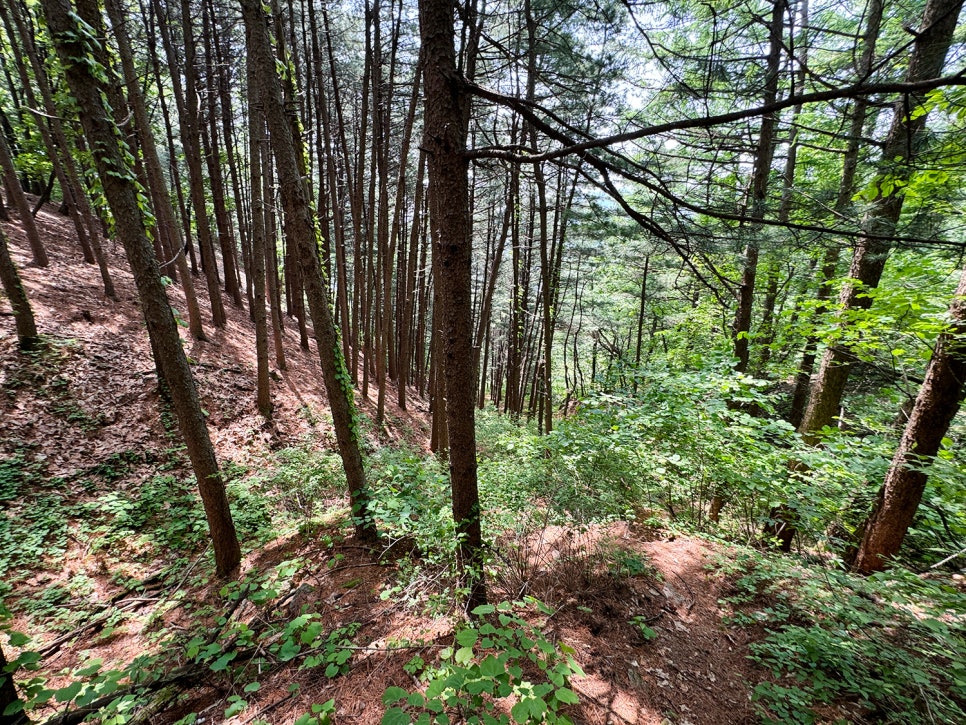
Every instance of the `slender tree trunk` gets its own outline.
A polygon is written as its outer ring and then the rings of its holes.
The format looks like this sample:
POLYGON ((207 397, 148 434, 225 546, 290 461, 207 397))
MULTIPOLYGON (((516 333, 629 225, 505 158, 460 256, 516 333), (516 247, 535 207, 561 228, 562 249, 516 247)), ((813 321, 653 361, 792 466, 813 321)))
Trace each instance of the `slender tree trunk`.
POLYGON ((397 327, 399 331, 398 394, 398 406, 405 411, 407 407, 407 387, 411 378, 412 341, 415 326, 413 320, 417 299, 417 269, 420 241, 421 217, 423 213, 423 181, 425 173, 425 154, 420 151, 417 169, 413 207, 414 211, 409 240, 409 255, 404 279, 405 294, 401 318, 397 327))
MULTIPOLYGON (((263 176, 262 200, 264 207, 265 261, 266 267, 267 290, 272 326, 273 343, 277 367, 283 371, 287 369, 283 340, 283 316, 280 296, 279 271, 277 249, 277 227, 274 203, 273 165, 271 150, 265 138, 265 143, 260 145, 261 168, 263 176)), ((249 99, 250 105, 253 99, 249 99)))
MULTIPOLYGON (((191 241, 192 237, 189 210, 185 198, 174 140, 174 133, 161 74, 161 63, 157 53, 157 39, 154 33, 155 28, 160 28, 162 35, 167 31, 164 19, 157 17, 155 4, 146 1, 142 6, 142 17, 149 30, 147 37, 148 55, 150 59, 157 90, 157 96, 166 136, 170 178, 176 192, 178 203, 178 215, 183 232, 180 236, 185 254, 190 262, 191 274, 196 276, 198 272, 197 259, 191 241)), ((176 101, 180 114, 183 105, 180 98, 180 77, 175 73, 171 79, 172 88, 176 90, 176 101)))
POLYGON ((159 26, 167 55, 172 85, 178 104, 179 115, 181 120, 181 137, 189 173, 189 195, 194 214, 198 245, 212 312, 213 325, 222 329, 226 323, 226 316, 220 289, 205 195, 206 183, 203 175, 200 142, 200 121, 198 103, 195 41, 193 36, 191 7, 187 0, 181 0, 182 24, 184 35, 184 62, 185 88, 182 92, 177 60, 170 34, 164 19, 159 0, 153 0, 158 11, 159 26))
MULTIPOLYGON (((901 213, 904 197, 895 193, 880 194, 863 220, 863 231, 867 236, 860 237, 853 254, 849 277, 859 281, 860 285, 848 284, 842 290, 839 303, 844 313, 857 309, 868 309, 873 301, 865 291, 877 287, 892 245, 887 238, 893 234, 901 213)), ((963 0, 930 0, 925 8, 920 30, 917 34, 906 78, 910 83, 937 77, 941 74, 947 52, 955 30, 963 0)), ((799 431, 808 441, 817 442, 817 432, 831 424, 838 413, 853 361, 852 353, 845 344, 833 344, 824 354, 799 431)), ((894 107, 892 123, 884 144, 879 169, 879 174, 906 178, 926 126, 927 114, 913 115, 909 112, 921 103, 922 95, 916 94, 898 101, 894 107)))
POLYGON ((240 562, 240 550, 230 512, 226 494, 195 387, 170 305, 167 299, 151 244, 147 237, 145 221, 138 203, 136 184, 129 168, 118 132, 104 104, 102 92, 90 71, 90 65, 74 60, 88 58, 89 48, 99 43, 78 21, 67 0, 44 0, 43 6, 54 43, 67 77, 68 84, 81 112, 81 119, 117 229, 131 265, 149 335, 170 390, 172 402, 198 483, 211 534, 218 576, 226 577, 236 571, 240 562))
POLYGON ((114 36, 117 41, 127 93, 128 103, 132 110, 137 128, 152 198, 152 204, 159 232, 169 237, 167 247, 173 251, 174 257, 169 262, 175 264, 179 272, 178 277, 185 295, 189 332, 195 340, 205 340, 202 318, 191 276, 183 250, 184 246, 171 204, 162 166, 159 158, 141 88, 134 65, 132 51, 125 23, 126 19, 120 0, 105 0, 105 5, 113 27, 114 36))
MULTIPOLYGON (((734 354, 738 361, 734 369, 739 372, 745 372, 748 368, 750 352, 749 344, 759 252, 758 224, 748 229, 749 240, 745 247, 742 272, 738 295, 738 304, 733 324, 734 354)), ((761 125, 752 178, 750 218, 754 220, 764 219, 769 177, 774 153, 776 114, 771 113, 762 116, 761 125)), ((778 96, 781 54, 783 49, 784 17, 788 0, 775 0, 769 26, 769 53, 767 57, 765 88, 762 103, 765 107, 774 103, 778 96)))
MULTIPOLYGON (((48 201, 54 178, 60 183, 64 202, 77 232, 85 263, 95 263, 95 258, 90 241, 89 230, 73 197, 79 191, 71 186, 65 167, 74 162, 69 156, 69 150, 59 148, 52 129, 55 119, 38 119, 37 123, 54 170, 45 195, 40 198, 31 213, 35 217, 44 202, 48 201)), ((36 74, 41 65, 36 58, 30 31, 20 14, 21 10, 15 3, 8 9, 0 4, 0 16, 7 32, 12 51, 17 60, 16 65, 26 100, 31 109, 47 108, 39 102, 32 87, 27 67, 28 59, 36 74), (15 33, 14 24, 19 30, 15 33), (19 45, 16 39, 20 36, 19 45)), ((40 76, 37 80, 38 86, 43 87, 47 79, 40 76)), ((112 289, 108 297, 114 297, 112 289)))
MULTIPOLYGON (((242 307, 242 294, 238 282, 236 245, 225 200, 226 198, 221 149, 219 142, 218 117, 219 113, 217 88, 219 80, 214 68, 213 31, 213 24, 208 2, 205 2, 202 14, 205 57, 205 72, 207 108, 207 125, 200 128, 206 158, 211 195, 219 244, 222 255, 222 263, 225 291, 237 307, 242 307)), ((227 153, 231 153, 231 149, 227 149, 227 153)))
MULTIPOLYGON (((263 184, 261 168, 261 146, 266 140, 264 136, 264 118, 257 103, 249 98, 249 168, 251 192, 252 243, 253 313, 255 328, 256 356, 257 368, 256 404, 260 413, 267 418, 271 417, 272 408, 268 356, 267 321, 265 305, 266 298, 265 219, 263 196, 263 184)), ((248 87, 253 89, 256 85, 253 70, 249 65, 248 72, 248 87)))
POLYGON ((469 98, 457 71, 454 44, 454 5, 448 0, 421 0, 419 4, 421 37, 424 57, 424 147, 428 158, 430 214, 436 218, 434 246, 440 268, 442 311, 443 371, 446 382, 446 405, 450 450, 450 467, 453 513, 458 539, 459 560, 469 587, 467 608, 471 610, 486 600, 475 437, 475 386, 469 384, 475 377, 472 331, 471 268, 471 240, 469 234, 468 196, 468 161, 465 155, 467 132, 467 106, 469 98))
POLYGON ((46 267, 49 263, 48 255, 42 242, 28 202, 22 190, 15 166, 6 141, 5 134, 0 133, 0 162, 9 199, 18 210, 20 221, 31 249, 34 265, 40 267, 46 267))
POLYGON ((13 311, 20 349, 26 351, 32 350, 37 346, 39 339, 34 317, 27 297, 17 270, 10 255, 6 235, 1 225, 0 228, 0 282, 2 282, 4 292, 10 302, 13 311))
POLYGON ((337 439, 346 474, 357 537, 363 542, 374 543, 378 538, 374 522, 368 512, 368 489, 366 484, 360 444, 360 433, 353 400, 353 391, 342 353, 338 330, 334 325, 318 256, 318 231, 315 226, 310 196, 304 169, 300 167, 300 139, 293 134, 293 125, 283 102, 281 83, 275 70, 275 60, 262 3, 258 0, 241 0, 248 53, 247 61, 253 69, 256 83, 248 92, 255 95, 249 100, 260 106, 266 117, 277 168, 283 207, 299 251, 300 265, 306 290, 337 439))
MULTIPOLYGON (((542 316, 542 360, 537 366, 542 394, 542 414, 539 427, 548 435, 552 430, 553 420, 552 397, 552 353, 554 326, 552 321, 555 287, 549 238, 548 217, 547 184, 543 164, 534 164, 534 177, 537 194, 539 231, 539 251, 541 267, 541 293, 540 300, 542 316)), ((537 53, 538 43, 536 21, 533 14, 530 0, 525 0, 525 8, 528 42, 527 101, 536 102, 537 53)), ((529 130, 529 140, 534 153, 538 149, 536 129, 531 126, 529 130)))

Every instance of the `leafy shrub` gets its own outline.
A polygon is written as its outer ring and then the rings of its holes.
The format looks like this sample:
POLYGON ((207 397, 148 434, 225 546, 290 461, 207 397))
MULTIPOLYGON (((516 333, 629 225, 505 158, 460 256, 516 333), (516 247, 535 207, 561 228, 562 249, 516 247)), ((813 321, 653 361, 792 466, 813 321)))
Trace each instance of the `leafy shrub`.
POLYGON ((346 490, 345 476, 341 460, 337 453, 330 451, 319 451, 303 446, 286 448, 277 451, 266 466, 267 470, 254 476, 250 484, 255 491, 274 497, 279 505, 275 507, 308 520, 317 513, 317 506, 324 498, 335 494, 340 495, 346 490))
MULTIPOLYGON (((421 671, 426 690, 410 691, 400 687, 388 687, 381 698, 388 707, 382 719, 382 725, 428 725, 432 723, 465 722, 471 725, 508 725, 512 723, 572 723, 571 719, 561 711, 564 706, 578 703, 578 697, 568 686, 570 677, 584 674, 573 658, 574 651, 566 645, 553 642, 513 611, 522 609, 523 605, 504 602, 497 605, 484 605, 473 610, 474 616, 491 618, 457 629, 453 645, 442 650, 438 665, 421 671)), ((420 659, 410 663, 410 671, 418 672, 425 663, 420 659)), ((552 614, 552 610, 533 602, 543 614, 552 614)))
POLYGON ((793 565, 786 559, 768 557, 746 550, 720 566, 735 576, 735 594, 727 600, 735 609, 734 622, 765 625, 766 639, 752 645, 752 659, 769 669, 777 681, 758 684, 753 692, 765 723, 812 723, 818 720, 814 707, 847 701, 859 704, 877 723, 966 723, 966 637, 962 625, 962 613, 966 611, 966 595, 938 580, 926 579, 899 568, 864 579, 830 567, 817 576, 814 571, 793 565))

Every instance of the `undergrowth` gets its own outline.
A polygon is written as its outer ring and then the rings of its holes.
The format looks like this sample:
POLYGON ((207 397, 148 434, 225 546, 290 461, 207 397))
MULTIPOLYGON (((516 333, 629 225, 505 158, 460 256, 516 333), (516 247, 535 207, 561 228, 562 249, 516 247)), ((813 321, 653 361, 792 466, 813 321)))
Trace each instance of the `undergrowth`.
POLYGON ((718 569, 733 579, 732 592, 724 602, 732 608, 731 624, 764 628, 765 638, 751 645, 752 659, 768 669, 774 679, 758 684, 753 691, 764 723, 815 723, 821 720, 816 707, 848 703, 859 706, 867 721, 901 724, 966 722, 966 595, 940 577, 922 577, 899 567, 867 578, 847 573, 834 566, 804 566, 791 560, 745 549, 717 562, 718 569))

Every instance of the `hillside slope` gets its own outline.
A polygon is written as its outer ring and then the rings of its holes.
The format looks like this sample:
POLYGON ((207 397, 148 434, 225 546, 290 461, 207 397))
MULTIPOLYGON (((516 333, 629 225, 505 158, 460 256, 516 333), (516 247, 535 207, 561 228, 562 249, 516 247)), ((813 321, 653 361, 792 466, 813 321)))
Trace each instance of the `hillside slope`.
MULTIPOLYGON (((307 723, 314 704, 329 702, 334 723, 379 723, 385 710, 381 697, 387 687, 415 688, 413 656, 431 663, 461 625, 439 601, 450 597, 445 572, 414 554, 364 551, 343 537, 344 501, 331 479, 333 440, 315 356, 298 348, 297 334, 286 335, 288 370, 274 375, 275 418, 268 424, 254 410, 254 335, 245 311, 228 306, 229 323, 223 331, 206 326, 211 342, 186 344, 219 459, 227 470, 246 549, 242 588, 211 581, 203 526, 173 424, 160 410, 147 339, 120 246, 107 244, 119 300, 104 299, 95 267, 82 264, 68 221, 48 206, 37 215, 52 260, 48 269, 29 268, 27 247, 16 221, 5 225, 47 347, 28 357, 17 352, 6 300, 0 301, 0 411, 2 422, 0 593, 13 613, 12 629, 28 633, 48 689, 70 688, 70 672, 101 660, 90 698, 107 692, 112 677, 124 686, 135 658, 147 656, 160 680, 127 705, 135 722, 307 723), (335 511, 281 528, 266 507, 282 503, 298 510, 335 511), (212 646, 208 660, 191 651, 191 636, 212 646), (282 496, 266 493, 268 480, 288 487, 282 496), (325 505, 313 508, 309 489, 322 492, 325 505), (218 664, 223 653, 234 652, 235 665, 218 664), (321 640, 305 633, 318 621, 321 640)), ((547 526, 509 548, 516 559, 496 557, 493 597, 516 600, 525 589, 549 603, 552 613, 528 603, 518 614, 547 635, 550 648, 565 642, 583 673, 570 679, 580 703, 564 708, 576 721, 590 723, 742 723, 755 721, 748 685, 762 677, 746 660, 750 631, 726 628, 718 598, 728 583, 705 570, 715 553, 712 544, 616 523, 576 533, 547 526), (508 571, 526 572, 520 591, 508 571)), ((391 409, 387 435, 366 434, 368 451, 425 448, 427 428, 421 401, 413 414, 391 409)), ((33 714, 36 721, 73 722, 83 716, 84 695, 64 689, 66 705, 43 705, 33 714)), ((180 307, 180 289, 171 287, 172 303, 180 307)), ((10 657, 23 651, 2 641, 10 657)))

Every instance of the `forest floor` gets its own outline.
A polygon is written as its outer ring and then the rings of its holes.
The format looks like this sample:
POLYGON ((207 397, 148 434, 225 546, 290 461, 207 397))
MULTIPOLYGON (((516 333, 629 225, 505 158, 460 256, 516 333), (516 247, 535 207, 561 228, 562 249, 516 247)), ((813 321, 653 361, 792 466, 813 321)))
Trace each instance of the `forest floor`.
MULTIPOLYGON (((451 607, 430 607, 432 582, 411 575, 415 555, 389 556, 354 546, 337 515, 331 522, 286 529, 246 546, 242 577, 276 577, 277 589, 259 598, 251 587, 226 597, 219 582, 210 581, 210 552, 202 546, 157 560, 166 545, 142 536, 137 517, 152 514, 130 503, 168 476, 189 478, 175 438, 162 421, 148 342, 121 247, 106 243, 119 299, 105 300, 96 267, 83 264, 69 220, 49 205, 37 215, 52 262, 45 270, 29 266, 29 252, 17 220, 4 225, 47 347, 45 353, 25 356, 17 352, 8 301, 0 301, 0 493, 5 481, 35 481, 34 488, 1 496, 0 551, 9 568, 0 575, 0 596, 12 613, 11 629, 28 633, 48 689, 65 687, 73 670, 99 657, 109 669, 170 647, 170 636, 200 634, 209 643, 228 630, 239 653, 231 679, 216 667, 192 671, 187 655, 167 653, 169 666, 185 675, 132 721, 170 724, 197 712, 196 722, 291 723, 331 698, 333 723, 379 723, 386 709, 381 698, 387 687, 420 688, 409 664, 415 655, 431 661, 462 622, 451 607), (272 638, 256 639, 251 652, 238 644, 239 631, 280 632, 300 614, 316 615, 326 632, 339 628, 352 650, 333 678, 306 664, 305 654, 272 656, 272 638), (112 517, 130 518, 125 536, 112 517), (236 714, 224 715, 243 698, 247 705, 236 714), (30 528, 12 528, 14 519, 30 522, 30 528)), ((721 544, 619 521, 575 532, 549 526, 505 547, 502 574, 493 579, 491 600, 519 600, 524 592, 540 598, 550 609, 527 604, 518 613, 554 642, 568 644, 582 673, 570 679, 580 703, 562 709, 577 723, 756 723, 751 690, 768 676, 747 658, 757 630, 727 625, 729 579, 712 571, 721 544)), ((267 424, 254 408, 254 333, 245 311, 226 302, 230 322, 223 331, 206 324, 209 342, 185 342, 220 461, 235 474, 259 471, 276 451, 307 445, 326 452, 335 448, 316 354, 300 349, 291 324, 285 336, 288 370, 273 373, 274 419, 267 424)), ((408 412, 389 405, 387 427, 380 435, 367 426, 367 448, 402 445, 425 451, 428 433, 426 404, 416 397, 408 412)), ((175 518, 185 489, 160 492, 154 513, 175 518)), ((35 722, 49 721, 76 706, 50 704, 31 713, 35 722)), ((174 307, 183 310, 180 286, 169 288, 174 307)), ((374 418, 373 401, 360 398, 363 412, 374 418)), ((21 652, 2 640, 9 659, 21 652)))

